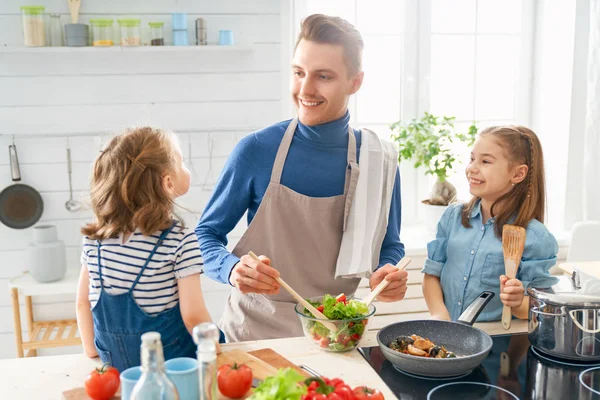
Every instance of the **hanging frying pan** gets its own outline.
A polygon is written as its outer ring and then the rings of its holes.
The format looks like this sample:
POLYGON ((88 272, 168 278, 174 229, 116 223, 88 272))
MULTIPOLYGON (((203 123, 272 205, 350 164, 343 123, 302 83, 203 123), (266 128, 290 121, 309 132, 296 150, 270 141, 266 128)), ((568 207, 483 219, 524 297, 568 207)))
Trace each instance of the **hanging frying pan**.
POLYGON ((30 186, 19 183, 21 178, 16 146, 13 144, 9 146, 9 154, 13 184, 5 188, 0 194, 0 222, 9 227, 15 229, 24 229, 32 226, 41 218, 43 211, 43 201, 38 191, 30 186))

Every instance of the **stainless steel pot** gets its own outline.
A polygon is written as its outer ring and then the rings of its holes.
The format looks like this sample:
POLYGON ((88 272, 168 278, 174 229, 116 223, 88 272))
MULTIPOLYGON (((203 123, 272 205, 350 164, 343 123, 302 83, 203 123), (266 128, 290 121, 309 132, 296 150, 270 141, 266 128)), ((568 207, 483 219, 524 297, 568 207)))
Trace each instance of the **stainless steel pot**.
POLYGON ((577 272, 574 273, 572 277, 564 276, 557 278, 557 283, 551 287, 546 289, 528 288, 527 291, 530 297, 529 322, 529 339, 532 345, 542 351, 561 358, 590 361, 600 361, 600 293, 587 293, 582 290, 577 272))

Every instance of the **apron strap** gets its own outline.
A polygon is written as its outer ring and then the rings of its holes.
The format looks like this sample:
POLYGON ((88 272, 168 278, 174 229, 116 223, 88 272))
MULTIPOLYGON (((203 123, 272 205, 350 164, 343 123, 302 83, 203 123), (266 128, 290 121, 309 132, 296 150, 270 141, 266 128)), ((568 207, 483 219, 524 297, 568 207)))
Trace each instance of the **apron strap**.
POLYGON ((177 223, 177 221, 173 221, 172 225, 168 228, 163 231, 153 249, 148 257, 128 292, 131 293, 134 289, 150 261, 168 234, 170 233, 177 223))
POLYGON ((357 162, 356 151, 356 140, 354 132, 350 126, 349 128, 348 153, 347 155, 348 165, 346 172, 346 178, 344 190, 345 200, 343 230, 345 233, 350 210, 355 193, 360 170, 357 162))
POLYGON ((272 170, 270 182, 274 183, 279 184, 281 179, 283 168, 293 137, 295 131, 297 126, 297 118, 293 118, 287 128, 279 147, 272 170))

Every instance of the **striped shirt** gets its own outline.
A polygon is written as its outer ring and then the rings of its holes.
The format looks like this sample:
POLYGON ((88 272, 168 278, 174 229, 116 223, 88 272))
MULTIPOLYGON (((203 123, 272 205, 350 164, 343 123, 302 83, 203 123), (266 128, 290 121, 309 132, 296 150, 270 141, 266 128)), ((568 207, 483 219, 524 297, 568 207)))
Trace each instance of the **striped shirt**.
MULTIPOLYGON (((177 280, 195 274, 202 273, 203 263, 196 234, 192 231, 177 224, 166 237, 155 253, 133 291, 135 301, 146 313, 153 315, 176 306, 179 300, 177 280)), ((146 237, 137 230, 124 242, 122 233, 118 238, 103 239, 101 243, 101 259, 103 284, 105 292, 116 295, 124 293, 129 290, 158 240, 161 232, 146 237)), ((84 236, 81 260, 82 266, 87 267, 89 275, 89 299, 93 308, 98 300, 101 288, 98 270, 97 241, 84 236)))

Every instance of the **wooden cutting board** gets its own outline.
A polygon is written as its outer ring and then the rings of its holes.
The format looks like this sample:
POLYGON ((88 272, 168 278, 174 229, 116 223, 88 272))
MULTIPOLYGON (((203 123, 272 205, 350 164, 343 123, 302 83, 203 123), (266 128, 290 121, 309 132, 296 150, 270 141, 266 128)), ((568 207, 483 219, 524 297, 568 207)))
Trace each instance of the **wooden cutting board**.
MULTIPOLYGON (((304 376, 309 377, 309 374, 281 355, 270 348, 265 348, 247 352, 236 349, 224 352, 219 355, 217 359, 218 366, 229 363, 241 363, 245 364, 252 369, 254 377, 264 380, 266 377, 274 375, 279 368, 285 368, 289 367, 294 369, 304 376)), ((90 400, 83 387, 79 387, 66 391, 62 392, 63 400, 90 400)), ((111 400, 120 400, 120 389, 111 400)))
MULTIPOLYGON (((80 387, 69 390, 62 392, 62 400, 92 400, 87 394, 84 387, 80 387)), ((121 400, 120 392, 120 388, 115 395, 110 400, 121 400)))

